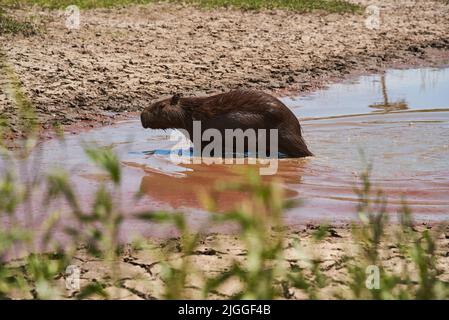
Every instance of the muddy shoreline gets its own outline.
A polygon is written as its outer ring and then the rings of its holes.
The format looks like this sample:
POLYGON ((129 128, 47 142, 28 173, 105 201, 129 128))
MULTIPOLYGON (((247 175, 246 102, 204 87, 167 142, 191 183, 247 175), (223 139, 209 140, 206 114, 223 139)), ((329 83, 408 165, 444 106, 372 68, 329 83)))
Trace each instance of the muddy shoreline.
MULTIPOLYGON (((437 49, 426 52, 424 56, 418 57, 414 56, 407 58, 400 62, 390 62, 378 67, 374 67, 368 71, 364 69, 354 69, 345 74, 334 75, 330 74, 314 80, 311 86, 305 90, 299 91, 295 85, 287 86, 284 88, 270 91, 263 90, 279 98, 286 97, 293 97, 306 96, 318 90, 325 88, 329 85, 354 79, 366 75, 379 74, 388 69, 404 69, 434 67, 445 67, 449 66, 449 49, 437 49)), ((64 133, 75 135, 92 129, 115 124, 119 122, 138 118, 141 115, 139 110, 134 112, 127 112, 124 114, 119 113, 112 116, 100 116, 96 119, 92 120, 81 120, 75 123, 63 126, 64 133)), ((52 139, 56 136, 53 130, 41 130, 41 136, 43 140, 52 139)))
MULTIPOLYGON (((202 235, 194 252, 186 257, 181 251, 182 243, 179 237, 167 239, 148 239, 138 245, 128 243, 122 247, 115 266, 118 270, 115 275, 110 268, 110 263, 89 254, 86 246, 79 246, 70 265, 77 267, 80 273, 80 286, 83 287, 90 283, 101 283, 108 299, 131 300, 154 300, 165 299, 166 289, 164 270, 164 263, 178 265, 183 259, 189 263, 191 272, 187 277, 185 286, 180 296, 184 299, 204 299, 202 288, 207 278, 213 278, 230 270, 233 263, 239 263, 245 266, 248 262, 248 251, 243 241, 236 235, 211 233, 202 235)), ((359 241, 348 226, 330 227, 322 240, 316 241, 317 226, 306 225, 299 229, 286 229, 283 244, 283 254, 281 262, 288 270, 307 269, 306 257, 320 262, 320 269, 327 282, 325 287, 318 291, 314 299, 354 299, 354 293, 351 289, 351 279, 346 265, 349 254, 360 259, 361 248, 359 241), (295 247, 299 238, 301 251, 295 247)), ((389 273, 400 272, 404 262, 400 247, 392 241, 380 244, 379 250, 382 268, 389 273)), ((449 229, 446 228, 436 239, 437 249, 434 256, 438 258, 437 267, 440 271, 438 278, 443 281, 449 281, 449 229)), ((244 288, 242 283, 237 277, 233 277, 208 295, 206 299, 230 299, 244 288)), ((61 294, 57 299, 74 299, 80 291, 66 289, 66 278, 70 275, 62 274, 56 280, 56 287, 61 294)), ((280 299, 295 300, 309 299, 308 291, 286 286, 280 299)), ((417 234, 426 231, 438 233, 435 227, 426 224, 413 227, 412 232, 417 234)), ((20 259, 9 262, 13 268, 24 268, 24 261, 20 259)), ((25 295, 14 295, 13 299, 33 299, 33 291, 25 295)), ((408 260, 409 272, 419 274, 414 265, 408 260)), ((391 236, 397 230, 390 226, 384 233, 391 236)), ((92 295, 87 299, 103 299, 98 295, 92 295)), ((306 270, 306 276, 313 278, 306 270)), ((413 280, 419 280, 417 275, 413 280)))
MULTIPOLYGON (((305 94, 330 83, 362 74, 380 72, 386 68, 425 65, 442 65, 449 60, 449 16, 448 5, 441 2, 379 1, 381 12, 381 25, 379 30, 370 30, 365 27, 366 16, 362 14, 330 14, 316 13, 298 14, 281 10, 269 11, 241 11, 230 9, 207 10, 170 4, 157 4, 116 9, 99 9, 82 12, 81 29, 69 30, 65 27, 62 12, 24 10, 10 12, 20 18, 38 14, 41 33, 30 37, 4 35, 0 37, 7 62, 16 72, 25 92, 36 108, 45 136, 49 136, 48 130, 54 122, 64 125, 66 132, 77 132, 81 129, 110 124, 118 120, 134 117, 152 101, 179 92, 185 95, 197 95, 221 92, 237 88, 258 89, 280 96, 305 94)), ((0 110, 14 128, 18 127, 14 108, 4 89, 0 96, 0 110)))

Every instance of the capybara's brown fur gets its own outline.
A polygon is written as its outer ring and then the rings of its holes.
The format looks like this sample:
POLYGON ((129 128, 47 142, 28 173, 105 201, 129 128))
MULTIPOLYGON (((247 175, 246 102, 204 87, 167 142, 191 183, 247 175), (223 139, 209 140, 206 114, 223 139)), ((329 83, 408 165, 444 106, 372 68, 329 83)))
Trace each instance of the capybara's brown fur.
POLYGON ((184 129, 193 137, 193 121, 201 121, 202 131, 211 128, 218 129, 224 138, 225 129, 263 129, 267 130, 272 129, 278 129, 278 151, 290 157, 304 157, 313 155, 308 149, 301 134, 301 128, 298 120, 289 108, 276 98, 263 92, 238 90, 206 97, 182 97, 175 95, 171 98, 156 102, 144 110, 141 115, 141 121, 144 128, 161 129, 184 129))

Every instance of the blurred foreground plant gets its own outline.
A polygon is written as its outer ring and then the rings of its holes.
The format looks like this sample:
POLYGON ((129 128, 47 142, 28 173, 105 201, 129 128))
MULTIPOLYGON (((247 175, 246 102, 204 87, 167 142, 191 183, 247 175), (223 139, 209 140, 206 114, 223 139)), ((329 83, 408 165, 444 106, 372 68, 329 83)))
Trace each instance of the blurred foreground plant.
MULTIPOLYGON (((122 219, 120 207, 113 199, 119 188, 121 178, 119 161, 110 148, 101 148, 85 147, 85 151, 91 161, 106 172, 113 184, 112 189, 103 183, 96 192, 92 208, 87 209, 80 204, 67 172, 59 170, 47 173, 39 172, 39 156, 29 158, 38 141, 38 120, 34 106, 27 98, 14 71, 1 56, 1 66, 0 71, 6 80, 4 85, 10 101, 15 107, 19 121, 20 139, 16 139, 11 149, 9 134, 0 136, 0 297, 26 297, 42 299, 57 298, 66 295, 59 280, 65 277, 65 270, 72 261, 80 245, 85 245, 91 254, 103 257, 106 261, 110 261, 113 277, 112 281, 118 278, 119 269, 116 264, 118 249, 118 237, 119 227, 122 219), (73 240, 62 243, 55 234, 57 225, 61 223, 61 215, 70 213, 79 228, 65 227, 64 234, 73 240), (42 203, 48 211, 48 217, 40 223, 34 218, 33 205, 42 203), (60 198, 66 203, 69 209, 64 211, 60 207, 60 198), (56 210, 51 208, 53 203, 58 203, 56 210)), ((84 288, 91 294, 105 295, 97 284, 87 284, 84 288)), ((3 119, 4 129, 8 128, 8 119, 3 119)), ((81 290, 78 294, 85 297, 85 291, 81 290)))
POLYGON ((437 239, 444 236, 448 226, 444 223, 434 227, 432 231, 427 229, 420 232, 413 227, 414 225, 411 212, 404 199, 398 215, 400 224, 388 225, 387 202, 385 194, 380 190, 374 190, 370 179, 372 166, 365 163, 365 169, 362 173, 360 185, 354 189, 359 199, 357 209, 359 224, 353 224, 353 236, 358 245, 360 254, 347 257, 346 268, 350 276, 349 286, 354 298, 371 299, 444 299, 449 297, 449 283, 438 278, 443 273, 437 266, 437 262, 440 258, 437 252, 437 239), (379 271, 379 282, 377 286, 371 287, 367 282, 367 271, 373 268, 379 271), (400 259, 400 266, 387 266, 384 256, 391 254, 394 249, 400 259))

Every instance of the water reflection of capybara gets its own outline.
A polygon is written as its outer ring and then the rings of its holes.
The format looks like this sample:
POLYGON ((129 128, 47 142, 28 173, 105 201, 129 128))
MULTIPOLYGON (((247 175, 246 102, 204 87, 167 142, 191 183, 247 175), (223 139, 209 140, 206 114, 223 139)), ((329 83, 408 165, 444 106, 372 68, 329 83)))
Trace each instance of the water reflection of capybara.
MULTIPOLYGON (((267 151, 270 152, 269 129, 277 129, 278 135, 278 151, 283 153, 289 157, 304 157, 312 155, 306 145, 301 133, 301 127, 298 120, 291 110, 275 97, 259 91, 243 91, 238 90, 216 95, 204 97, 191 97, 185 98, 175 95, 171 98, 159 101, 146 108, 141 115, 141 121, 144 128, 159 129, 185 129, 189 134, 189 138, 193 138, 193 121, 201 121, 201 136, 206 129, 217 129, 221 134, 225 138, 225 129, 243 129, 265 130, 267 139, 267 151)), ((202 141, 203 149, 210 141, 202 141)), ((245 152, 254 151, 245 145, 245 152)), ((223 146, 222 151, 227 148, 222 138, 223 146)), ((229 151, 238 152, 234 149, 229 151)))
MULTIPOLYGON (((218 181, 227 183, 244 182, 245 178, 237 173, 236 168, 243 165, 196 165, 190 164, 185 166, 193 171, 186 171, 184 176, 174 176, 163 173, 155 172, 150 172, 142 178, 141 183, 140 190, 152 198, 158 201, 170 204, 173 208, 182 207, 186 207, 201 208, 202 204, 199 198, 199 190, 212 190, 218 181)), ((301 182, 302 171, 303 167, 300 160, 281 160, 279 166, 279 170, 278 174, 271 176, 261 176, 264 182, 272 181, 272 179, 278 179, 286 184, 297 184, 301 182)), ((244 192, 234 191, 224 191, 217 194, 218 209, 221 211, 229 210, 246 198, 248 194, 244 192)), ((293 197, 297 196, 297 192, 284 186, 284 192, 287 197, 293 197)))

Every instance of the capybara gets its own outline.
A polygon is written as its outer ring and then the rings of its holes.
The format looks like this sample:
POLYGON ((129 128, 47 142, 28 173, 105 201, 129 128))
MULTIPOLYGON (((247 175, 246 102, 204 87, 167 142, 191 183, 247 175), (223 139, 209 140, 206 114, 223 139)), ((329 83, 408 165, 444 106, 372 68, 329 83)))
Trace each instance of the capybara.
MULTIPOLYGON (((193 121, 201 121, 201 132, 211 128, 219 130, 224 138, 226 129, 240 129, 244 130, 251 129, 257 130, 262 129, 278 129, 278 151, 289 157, 304 157, 313 155, 309 150, 302 136, 300 123, 292 111, 276 98, 263 92, 246 90, 237 90, 226 93, 201 97, 182 97, 177 94, 170 98, 153 103, 141 113, 141 121, 144 128, 159 129, 185 129, 189 134, 189 138, 193 141, 193 121)), ((201 146, 204 147, 204 141, 201 146)))

